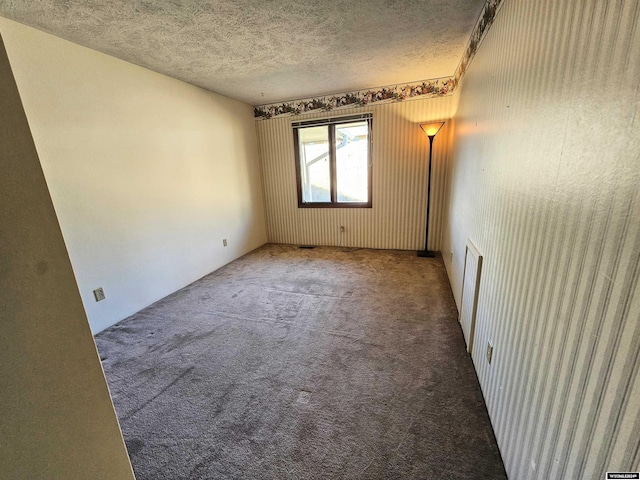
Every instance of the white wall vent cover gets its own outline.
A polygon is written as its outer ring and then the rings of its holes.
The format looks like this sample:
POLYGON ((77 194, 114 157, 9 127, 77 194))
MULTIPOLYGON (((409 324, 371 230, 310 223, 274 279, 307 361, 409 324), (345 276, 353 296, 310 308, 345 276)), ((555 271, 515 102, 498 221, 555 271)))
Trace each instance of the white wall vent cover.
POLYGON ((477 306, 480 283, 482 264, 482 256, 471 240, 467 239, 465 255, 461 304, 460 321, 467 346, 467 350, 471 355, 472 351, 475 327, 477 306))

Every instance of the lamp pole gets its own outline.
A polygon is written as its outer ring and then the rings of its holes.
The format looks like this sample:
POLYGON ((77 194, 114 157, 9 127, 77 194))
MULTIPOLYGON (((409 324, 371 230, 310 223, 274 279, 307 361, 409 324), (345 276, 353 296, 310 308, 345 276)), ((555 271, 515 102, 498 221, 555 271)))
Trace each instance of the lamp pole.
POLYGON ((426 203, 426 217, 425 240, 424 250, 417 251, 417 257, 427 257, 431 258, 435 256, 434 252, 428 249, 429 220, 430 214, 430 200, 432 163, 433 141, 437 133, 444 123, 443 121, 438 123, 430 124, 420 124, 421 127, 429 139, 429 150, 428 173, 427 198, 426 203))

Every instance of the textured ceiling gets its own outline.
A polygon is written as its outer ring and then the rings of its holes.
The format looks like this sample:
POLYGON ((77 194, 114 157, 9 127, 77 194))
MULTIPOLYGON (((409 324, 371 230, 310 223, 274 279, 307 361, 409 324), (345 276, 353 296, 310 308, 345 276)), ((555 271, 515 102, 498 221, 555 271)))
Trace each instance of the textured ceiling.
POLYGON ((0 15, 7 17, 77 43, 219 93, 254 105, 441 77, 453 75, 485 0, 129 0, 0 0, 0 15))

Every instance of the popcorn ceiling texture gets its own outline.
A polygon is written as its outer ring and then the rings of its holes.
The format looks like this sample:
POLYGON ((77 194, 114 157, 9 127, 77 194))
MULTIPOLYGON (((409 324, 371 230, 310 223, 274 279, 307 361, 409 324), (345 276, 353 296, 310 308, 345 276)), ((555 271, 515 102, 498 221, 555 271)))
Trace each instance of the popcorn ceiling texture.
POLYGON ((484 2, 480 0, 372 0, 365 2, 353 0, 276 0, 265 2, 246 0, 212 0, 183 2, 140 0, 131 1, 93 0, 0 0, 1 15, 77 43, 227 96, 255 105, 333 93, 449 76, 454 74, 484 2))

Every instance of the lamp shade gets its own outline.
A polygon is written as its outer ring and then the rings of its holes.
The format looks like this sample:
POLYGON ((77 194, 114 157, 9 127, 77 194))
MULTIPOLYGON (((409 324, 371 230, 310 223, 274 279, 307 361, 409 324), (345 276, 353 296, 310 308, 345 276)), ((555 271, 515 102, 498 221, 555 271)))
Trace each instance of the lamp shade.
POLYGON ((428 137, 435 137, 435 136, 443 125, 444 125, 444 122, 436 122, 434 123, 430 123, 420 124, 420 126, 424 132, 428 137))

